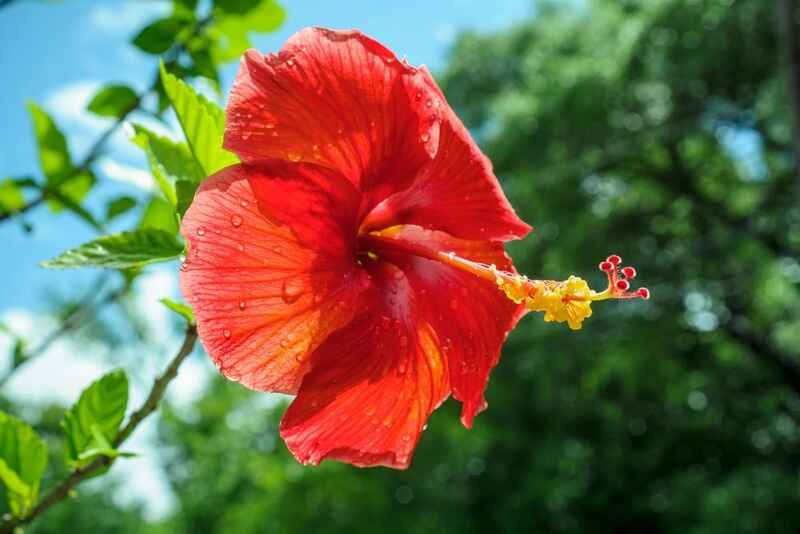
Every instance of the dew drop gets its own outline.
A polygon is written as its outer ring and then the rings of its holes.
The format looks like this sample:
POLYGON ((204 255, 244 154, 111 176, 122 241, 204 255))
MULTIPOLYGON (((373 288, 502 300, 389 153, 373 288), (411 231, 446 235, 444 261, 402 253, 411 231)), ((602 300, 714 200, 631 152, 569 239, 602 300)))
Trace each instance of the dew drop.
POLYGON ((433 104, 432 100, 427 100, 426 105, 426 107, 431 108, 433 104))
POLYGON ((301 154, 300 154, 296 152, 287 152, 287 157, 290 161, 295 162, 299 162, 302 158, 301 154))
POLYGON ((240 203, 241 207, 246 208, 248 206, 248 202, 246 200, 242 200, 240 203))
POLYGON ((187 271, 189 266, 188 261, 185 261, 181 263, 180 268, 181 271, 187 271))
POLYGON ((226 329, 224 330, 223 331, 223 337, 226 339, 230 339, 231 335, 231 334, 230 330, 226 329))
POLYGON ((197 235, 200 236, 204 236, 206 233, 206 229, 203 227, 199 227, 196 231, 197 235))
POLYGON ((424 143, 428 142, 430 138, 429 134, 425 133, 423 133, 420 137, 421 141, 424 143))
POLYGON ((245 142, 246 141, 250 138, 250 134, 246 133, 244 133, 242 134, 242 138, 245 142))
POLYGON ((281 251, 281 247, 277 246, 276 246, 271 250, 276 253, 280 253, 281 251))
POLYGON ((417 101, 421 100, 422 96, 423 96, 421 91, 418 91, 415 96, 415 98, 417 101))
POLYGON ((239 309, 243 311, 246 307, 246 302, 244 301, 240 301, 238 305, 239 309))
POLYGON ((239 227, 242 225, 243 221, 242 217, 238 215, 233 215, 231 218, 231 224, 235 227, 239 227))
POLYGON ((238 243, 237 246, 237 250, 241 252, 244 252, 245 248, 243 243, 238 243))
POLYGON ((294 65, 294 60, 292 59, 288 59, 287 61, 287 65, 291 67, 292 66, 294 65))
POLYGON ((303 293, 303 285, 299 280, 293 279, 287 279, 283 281, 282 294, 282 299, 288 304, 296 302, 303 293))
MULTIPOLYGON (((298 354, 295 356, 295 360, 299 363, 303 363, 305 360, 305 358, 303 354, 298 354)), ((312 407, 315 407, 316 403, 316 400, 313 404, 312 402, 312 407)))

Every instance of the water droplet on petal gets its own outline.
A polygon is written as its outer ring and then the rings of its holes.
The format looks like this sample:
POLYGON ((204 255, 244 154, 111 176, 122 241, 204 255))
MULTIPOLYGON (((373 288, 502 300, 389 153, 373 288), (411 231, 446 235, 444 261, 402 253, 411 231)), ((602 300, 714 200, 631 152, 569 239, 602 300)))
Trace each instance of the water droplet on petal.
POLYGON ((242 225, 243 221, 242 217, 238 215, 233 215, 231 218, 231 223, 234 227, 238 227, 242 225))
POLYGON ((248 206, 248 202, 246 200, 242 200, 240 203, 240 205, 244 208, 246 208, 248 206))
POLYGON ((424 143, 428 142, 430 138, 429 134, 425 133, 423 133, 420 137, 421 141, 424 143))
POLYGON ((432 100, 428 100, 426 103, 426 107, 431 108, 433 104, 432 100))
POLYGON ((231 337, 231 333, 230 330, 226 329, 224 330, 223 331, 223 336, 225 339, 229 339, 231 337))
POLYGON ((203 236, 206 234, 206 230, 205 228, 201 226, 196 231, 197 235, 199 236, 203 236))
POLYGON ((290 152, 287 152, 287 157, 290 161, 294 162, 298 162, 302 159, 302 155, 296 152, 290 152))
POLYGON ((417 101, 421 100, 422 96, 423 96, 421 91, 418 91, 415 96, 415 98, 417 101))
POLYGON ((292 66, 294 65, 294 60, 292 59, 288 59, 287 61, 287 65, 291 67, 292 66))
POLYGON ((250 138, 250 134, 246 133, 244 133, 242 134, 242 138, 245 142, 246 141, 250 138))
POLYGON ((237 246, 237 250, 241 252, 244 252, 245 248, 243 243, 238 243, 237 246))
POLYGON ((239 309, 243 311, 246 307, 246 302, 244 301, 240 301, 238 305, 239 309))
POLYGON ((283 281, 282 294, 282 299, 288 304, 296 302, 303 293, 304 286, 300 280, 292 279, 287 279, 283 281))

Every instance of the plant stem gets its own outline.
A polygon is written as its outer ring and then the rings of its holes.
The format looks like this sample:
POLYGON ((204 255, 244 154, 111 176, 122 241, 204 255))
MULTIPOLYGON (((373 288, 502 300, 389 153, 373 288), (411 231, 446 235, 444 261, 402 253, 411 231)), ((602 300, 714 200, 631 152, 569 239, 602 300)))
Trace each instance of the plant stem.
MULTIPOLYGON (((154 382, 146 399, 139 409, 132 413, 124 427, 120 429, 113 441, 114 448, 119 447, 130 436, 143 420, 157 409, 159 403, 163 397, 169 384, 177 375, 179 367, 192 351, 197 339, 196 327, 192 324, 186 330, 183 342, 179 350, 165 370, 154 382)), ((113 459, 104 456, 97 458, 84 467, 72 471, 70 475, 49 491, 27 515, 18 518, 6 517, 0 522, 0 534, 12 534, 16 528, 30 523, 54 505, 65 499, 83 480, 102 469, 112 464, 113 459)))

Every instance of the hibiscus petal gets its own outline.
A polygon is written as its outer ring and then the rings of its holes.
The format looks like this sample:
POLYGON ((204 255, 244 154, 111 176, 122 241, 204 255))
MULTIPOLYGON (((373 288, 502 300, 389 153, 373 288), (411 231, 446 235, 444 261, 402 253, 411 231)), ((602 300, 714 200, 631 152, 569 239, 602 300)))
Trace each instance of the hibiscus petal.
POLYGON ((281 423, 281 435, 296 458, 303 463, 317 464, 324 459, 336 459, 360 466, 382 465, 402 469, 408 467, 411 455, 430 414, 448 395, 448 377, 445 360, 438 348, 439 343, 431 326, 420 321, 417 312, 418 303, 406 277, 394 266, 380 262, 369 267, 374 289, 369 295, 369 306, 347 326, 331 335, 312 356, 315 368, 304 378, 298 397, 292 402, 281 423))
POLYGON ((399 266, 408 278, 418 298, 419 316, 433 328, 440 343, 440 349, 447 358, 453 397, 462 402, 462 423, 469 428, 475 415, 487 407, 484 394, 491 370, 498 364, 502 343, 525 312, 524 307, 513 303, 492 283, 443 263, 420 256, 415 249, 420 245, 430 250, 452 252, 462 258, 487 264, 495 264, 499 269, 514 272, 512 261, 505 252, 502 243, 489 241, 469 241, 455 238, 443 232, 432 231, 409 225, 398 229, 390 240, 371 241, 378 255, 399 266))
POLYGON ((375 199, 406 187, 419 168, 437 153, 440 109, 425 105, 436 95, 422 72, 398 60, 391 51, 357 31, 335 31, 309 27, 291 37, 278 54, 263 55, 253 49, 245 53, 231 94, 228 107, 225 146, 247 163, 271 157, 316 163, 338 171, 375 199))
POLYGON ((294 393, 309 367, 308 356, 330 333, 348 322, 353 317, 356 300, 368 281, 362 271, 354 268, 352 239, 357 197, 347 181, 324 169, 312 166, 274 162, 260 166, 235 165, 222 170, 203 183, 182 222, 181 231, 189 244, 189 254, 181 270, 181 287, 197 318, 199 334, 208 352, 224 375, 253 389, 294 393))
POLYGON ((492 169, 491 163, 474 141, 466 128, 447 103, 444 96, 426 69, 421 67, 430 88, 436 92, 434 107, 441 107, 444 116, 440 127, 439 148, 435 158, 420 169, 410 187, 388 198, 375 208, 364 223, 365 229, 378 230, 398 224, 412 224, 444 231, 456 237, 483 240, 488 239, 504 241, 523 238, 532 228, 520 219, 507 199, 492 169))

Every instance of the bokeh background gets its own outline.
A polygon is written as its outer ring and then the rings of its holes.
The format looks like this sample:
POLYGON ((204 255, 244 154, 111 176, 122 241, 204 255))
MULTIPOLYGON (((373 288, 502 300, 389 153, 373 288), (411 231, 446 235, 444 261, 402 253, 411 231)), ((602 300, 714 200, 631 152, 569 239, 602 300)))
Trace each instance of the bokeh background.
POLYGON ((800 54, 790 52, 800 30, 789 1, 756 0, 370 1, 216 2, 256 6, 223 32, 214 17, 217 7, 210 1, 4 0, 0 2, 0 185, 0 211, 36 199, 35 191, 11 188, 2 178, 37 180, 42 173, 27 102, 40 104, 62 129, 75 162, 86 162, 95 179, 76 209, 51 210, 44 203, 0 220, 0 408, 27 421, 48 438, 52 456, 44 487, 64 476, 58 419, 83 388, 109 368, 124 367, 132 377, 134 405, 180 342, 180 323, 157 300, 178 296, 174 263, 130 279, 116 273, 45 271, 37 263, 98 235, 97 225, 109 231, 162 223, 154 185, 143 155, 128 137, 123 122, 136 121, 175 138, 179 128, 151 88, 161 54, 206 95, 222 104, 238 67, 216 40, 240 34, 263 52, 275 51, 292 32, 309 25, 362 29, 415 64, 426 63, 487 154, 519 214, 537 230, 509 248, 521 272, 551 278, 577 273, 602 286, 596 263, 612 251, 633 262, 654 296, 649 302, 602 305, 579 333, 528 316, 509 338, 486 393, 489 405, 470 432, 461 427, 452 401, 433 414, 409 471, 363 470, 334 463, 302 468, 289 456, 276 431, 286 398, 254 393, 220 378, 201 349, 184 365, 161 412, 139 430, 129 447, 141 456, 117 462, 111 473, 82 486, 75 497, 55 507, 26 531, 36 533, 526 532, 789 533, 800 531, 800 185, 793 119, 800 105, 789 74, 800 70, 800 54), (96 116, 85 108, 98 89, 113 81, 144 95, 141 106, 122 119, 96 116), (176 7, 196 12, 190 34, 165 27, 143 40, 141 29, 173 13, 176 7))

